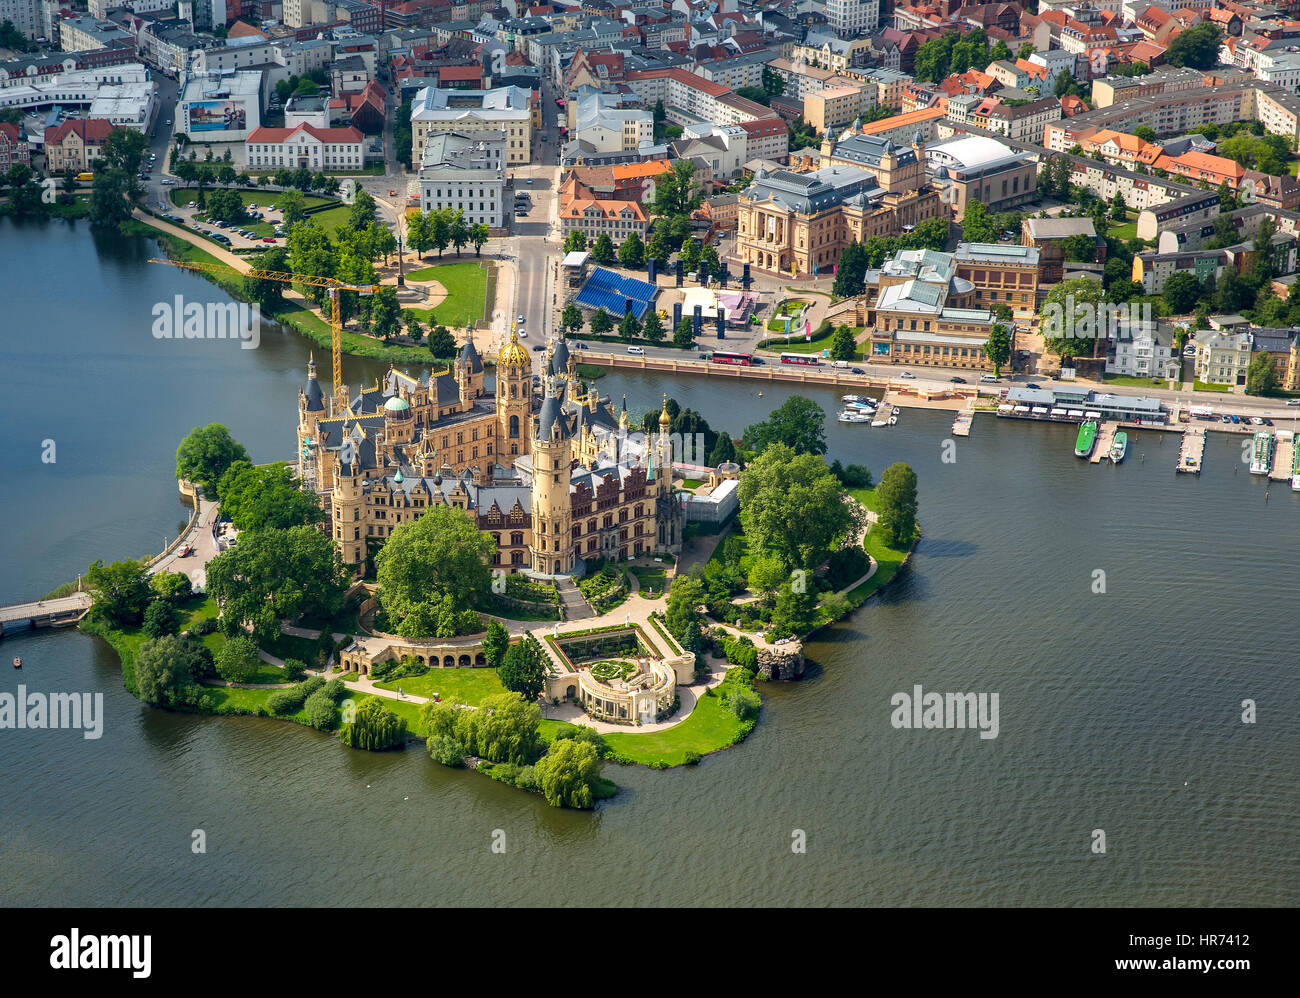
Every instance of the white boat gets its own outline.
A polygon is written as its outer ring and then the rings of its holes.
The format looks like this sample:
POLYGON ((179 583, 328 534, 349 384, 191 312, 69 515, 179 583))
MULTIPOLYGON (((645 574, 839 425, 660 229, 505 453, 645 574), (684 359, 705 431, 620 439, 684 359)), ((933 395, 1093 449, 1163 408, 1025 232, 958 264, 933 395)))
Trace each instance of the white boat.
POLYGON ((878 427, 888 425, 886 420, 873 420, 870 425, 873 427, 878 427))
POLYGON ((837 417, 839 422, 846 423, 865 423, 870 422, 871 417, 864 413, 853 412, 848 410, 844 410, 839 412, 837 417))
POLYGON ((867 403, 872 401, 867 397, 851 394, 842 397, 842 402, 847 404, 852 403, 867 403))
POLYGON ((898 419, 897 415, 891 415, 888 420, 888 425, 895 425, 898 423, 898 419))
POLYGON ((879 404, 872 400, 868 399, 862 402, 853 402, 845 404, 845 410, 870 413, 874 413, 879 408, 879 404))

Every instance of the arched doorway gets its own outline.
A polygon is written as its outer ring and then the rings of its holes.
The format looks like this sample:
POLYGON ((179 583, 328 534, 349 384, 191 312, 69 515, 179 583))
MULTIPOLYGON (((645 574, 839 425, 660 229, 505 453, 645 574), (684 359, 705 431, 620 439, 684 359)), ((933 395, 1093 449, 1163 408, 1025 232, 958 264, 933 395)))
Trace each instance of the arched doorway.
POLYGON ((576 699, 576 688, 572 685, 567 686, 565 696, 569 699, 576 699))
POLYGON ((462 654, 459 659, 459 666, 462 668, 467 668, 471 666, 471 660, 469 654, 462 654))
POLYGON ((448 655, 443 659, 443 668, 451 668, 455 667, 455 660, 454 656, 448 655))
POLYGON ((487 666, 487 660, 485 654, 482 652, 478 652, 475 657, 475 667, 487 666))

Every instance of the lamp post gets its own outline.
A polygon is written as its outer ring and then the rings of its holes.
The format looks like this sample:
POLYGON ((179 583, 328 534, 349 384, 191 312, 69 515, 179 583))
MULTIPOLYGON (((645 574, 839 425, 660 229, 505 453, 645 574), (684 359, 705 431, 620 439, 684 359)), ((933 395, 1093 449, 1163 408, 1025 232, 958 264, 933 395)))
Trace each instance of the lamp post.
POLYGON ((400 215, 395 226, 396 230, 398 245, 398 268, 397 287, 404 287, 403 248, 403 243, 400 219, 400 215))

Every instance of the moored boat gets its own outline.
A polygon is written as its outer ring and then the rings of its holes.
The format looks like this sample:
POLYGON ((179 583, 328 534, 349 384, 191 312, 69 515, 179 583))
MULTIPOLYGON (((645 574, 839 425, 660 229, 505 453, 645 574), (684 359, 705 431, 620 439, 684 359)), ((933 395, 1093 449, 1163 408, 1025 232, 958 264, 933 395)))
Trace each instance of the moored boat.
POLYGON ((1257 432, 1253 436, 1249 469, 1251 474, 1266 475, 1271 472, 1275 439, 1272 433, 1265 432, 1257 432))
POLYGON ((846 409, 839 412, 837 417, 839 422, 848 423, 865 423, 870 422, 871 416, 865 413, 851 411, 846 409))
POLYGON ((1095 446, 1098 426, 1094 419, 1086 419, 1080 425, 1079 431, 1076 440, 1075 455, 1081 458, 1089 458, 1095 446))
POLYGON ((1128 439, 1126 432, 1121 430, 1116 433, 1111 447, 1109 456, 1112 463, 1117 464, 1121 462, 1126 455, 1128 439))

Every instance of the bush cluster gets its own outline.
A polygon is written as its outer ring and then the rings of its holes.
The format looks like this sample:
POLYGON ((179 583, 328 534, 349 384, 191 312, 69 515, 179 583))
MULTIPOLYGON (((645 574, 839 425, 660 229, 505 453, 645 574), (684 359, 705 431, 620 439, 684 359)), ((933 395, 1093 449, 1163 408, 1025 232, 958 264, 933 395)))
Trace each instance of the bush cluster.
POLYGON ((325 680, 319 677, 311 677, 289 689, 276 691, 269 695, 266 705, 268 712, 275 716, 282 716, 293 713, 302 708, 306 700, 325 685, 325 680))

